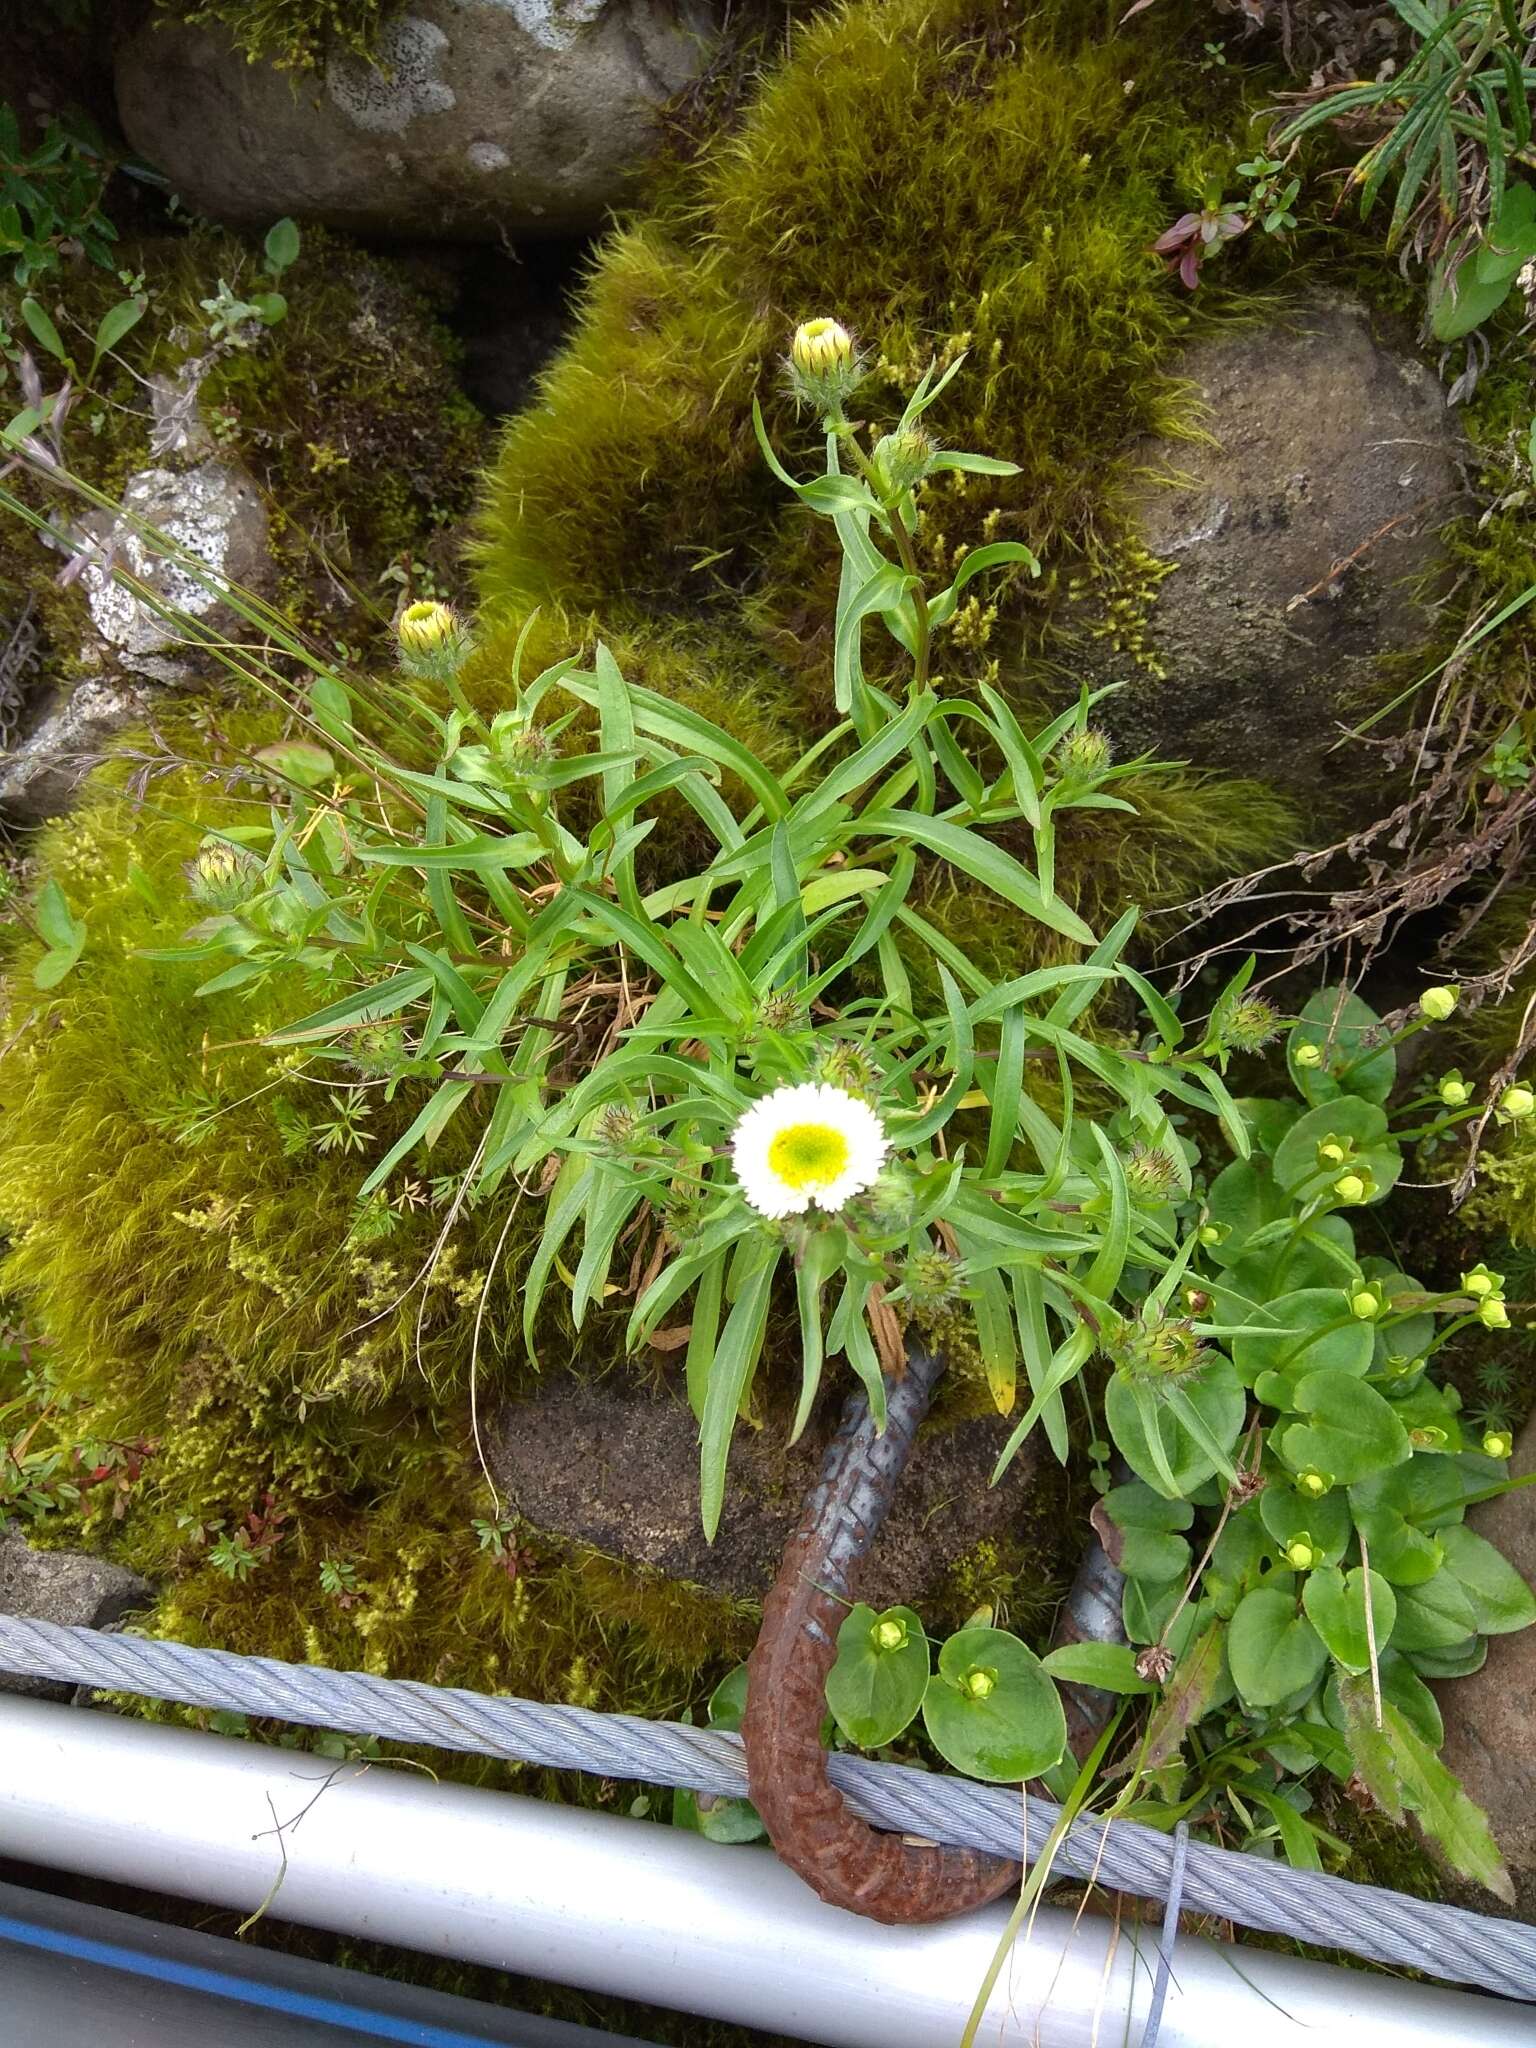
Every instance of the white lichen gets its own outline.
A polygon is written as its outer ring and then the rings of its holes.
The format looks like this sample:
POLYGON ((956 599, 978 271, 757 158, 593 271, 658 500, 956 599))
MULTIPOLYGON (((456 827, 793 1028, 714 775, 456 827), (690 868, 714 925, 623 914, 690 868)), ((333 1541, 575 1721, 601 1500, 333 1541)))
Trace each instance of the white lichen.
POLYGON ((436 23, 408 14, 388 24, 381 33, 374 64, 342 51, 332 56, 326 67, 326 89, 333 103, 354 126, 373 133, 401 134, 420 116, 448 112, 456 103, 455 93, 437 74, 449 44, 449 36, 436 23))

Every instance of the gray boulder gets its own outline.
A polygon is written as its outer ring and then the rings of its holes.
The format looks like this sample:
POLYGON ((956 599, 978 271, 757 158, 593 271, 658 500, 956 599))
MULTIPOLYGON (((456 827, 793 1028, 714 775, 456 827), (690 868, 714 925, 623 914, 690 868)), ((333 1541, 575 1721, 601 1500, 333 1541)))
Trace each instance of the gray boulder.
MULTIPOLYGON (((126 1568, 82 1553, 33 1550, 17 1527, 0 1524, 0 1613, 67 1626, 108 1629, 120 1623, 127 1614, 150 1603, 151 1588, 126 1568)), ((68 1698, 75 1689, 66 1683, 9 1676, 0 1670, 0 1689, 37 1698, 68 1698)))
POLYGON ((291 213, 357 232, 488 240, 585 232, 624 196, 654 141, 656 109, 703 71, 718 31, 718 16, 703 0, 414 0, 383 29, 375 64, 338 52, 316 78, 249 63, 225 34, 153 17, 124 40, 115 65, 120 118, 134 148, 166 174, 184 200, 215 219, 261 225, 291 213))
MULTIPOLYGON (((782 1423, 735 1433, 721 1525, 713 1544, 706 1540, 700 1523, 697 1425, 685 1401, 674 1391, 653 1394, 610 1375, 597 1384, 558 1379, 502 1412, 489 1453, 493 1475, 519 1512, 544 1533, 599 1550, 727 1597, 760 1600, 773 1581, 805 1495, 819 1474, 833 1417, 789 1448, 782 1423)), ((875 1605, 932 1600, 952 1567, 986 1541, 1005 1549, 1020 1527, 1039 1469, 1028 1453, 1017 1456, 996 1488, 987 1484, 1007 1431, 996 1418, 926 1428, 920 1436, 884 1529, 865 1567, 859 1595, 875 1605)))
POLYGON ((1076 622, 1072 654, 1079 671, 1127 686, 1102 712, 1120 747, 1258 776, 1317 803, 1341 770, 1327 755, 1342 730, 1385 702, 1381 658, 1415 652, 1429 641, 1436 581, 1446 560, 1439 533, 1459 506, 1461 435, 1439 383, 1402 338, 1381 332, 1365 306, 1340 295, 1318 295, 1291 308, 1274 321, 1203 340, 1175 367, 1195 387, 1202 438, 1150 440, 1131 450, 1137 480, 1127 509, 1151 562, 1128 569, 1118 610, 1091 599, 1076 622))

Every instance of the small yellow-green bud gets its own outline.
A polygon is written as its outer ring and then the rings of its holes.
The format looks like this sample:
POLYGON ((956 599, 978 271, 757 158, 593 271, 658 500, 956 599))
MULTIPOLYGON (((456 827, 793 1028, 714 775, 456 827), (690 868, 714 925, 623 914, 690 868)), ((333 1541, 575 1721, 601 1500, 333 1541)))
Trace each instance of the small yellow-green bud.
POLYGON ((1363 1176, 1357 1173, 1351 1173, 1340 1177, 1334 1184, 1334 1192, 1344 1204, 1357 1204, 1363 1202, 1367 1195, 1367 1184, 1363 1176))
POLYGON ((1432 1021, 1446 1021, 1457 1008, 1460 992, 1459 986, 1440 985, 1429 988, 1421 993, 1418 1006, 1422 1016, 1432 1021))
POLYGON ((1231 1227, 1226 1224, 1213 1221, 1208 1221, 1200 1226, 1198 1236, 1200 1245, 1211 1248, 1220 1246, 1231 1234, 1231 1227))
POLYGON ((1350 1296, 1351 1313, 1357 1319, 1363 1321, 1374 1320, 1386 1312, 1388 1305, 1384 1290, 1379 1284, 1374 1282, 1363 1285, 1352 1292, 1350 1296))
POLYGON ((1485 1432, 1481 1441, 1481 1448, 1484 1454, 1497 1460, 1506 1460, 1512 1455, 1513 1439, 1509 1431, 1492 1429, 1485 1432))
POLYGON ((1496 1296, 1489 1296, 1481 1301, 1476 1311, 1477 1320, 1486 1328, 1496 1330, 1504 1330, 1510 1328, 1510 1320, 1507 1309, 1502 1299, 1496 1296))
POLYGON ((396 620, 396 635, 401 648, 408 656, 427 657, 440 654, 451 648, 460 636, 461 630, 456 614, 447 606, 435 601, 418 601, 405 608, 396 620))
POLYGON ((1297 1490, 1312 1499, 1320 1498, 1331 1490, 1332 1482, 1331 1478, 1315 1468, 1302 1469, 1296 1476, 1295 1483, 1297 1490))
POLYGON ((875 1648, 882 1652, 894 1652, 904 1647, 908 1640, 908 1629, 906 1623, 898 1618, 886 1617, 876 1622, 871 1631, 871 1639, 875 1648))
POLYGON ((1519 1121, 1530 1117, 1536 1109, 1536 1095, 1531 1088, 1522 1084, 1515 1084, 1505 1089, 1500 1099, 1497 1113, 1501 1121, 1519 1121))
POLYGON ((210 835, 203 840, 194 858, 186 867, 189 893, 197 904, 206 909, 222 913, 235 911, 252 896, 260 885, 263 863, 249 851, 215 835, 210 835))
POLYGON ((1313 1041, 1304 1041, 1295 1047, 1293 1056, 1296 1066, 1305 1069, 1317 1068, 1322 1064, 1323 1056, 1322 1048, 1313 1041))
POLYGON ((1309 1535, 1303 1534, 1289 1541, 1285 1548, 1283 1554, 1286 1563, 1292 1568, 1299 1571, 1310 1571, 1321 1561, 1324 1554, 1311 1540, 1309 1535))
POLYGON ((1342 1166, 1349 1156, 1351 1148, 1350 1142, 1331 1133, 1318 1141, 1316 1148, 1316 1157, 1319 1167, 1326 1168, 1342 1166))
POLYGON ((1437 1425, 1422 1425, 1409 1430, 1409 1439, 1414 1448, 1434 1451, 1443 1449, 1449 1441, 1447 1430, 1437 1425))
POLYGON ((1480 1300, 1487 1297, 1502 1294, 1504 1275, 1489 1270, 1482 1261, 1475 1267, 1461 1275, 1460 1282, 1461 1291, 1480 1300))
POLYGON ((1453 1070, 1442 1077, 1438 1084, 1439 1099, 1446 1107, 1461 1108, 1471 1099, 1472 1089, 1457 1070, 1453 1070))
POLYGON ((990 1697, 996 1688, 997 1678, 995 1671, 976 1667, 966 1673, 961 1681, 961 1689, 969 1699, 983 1701, 990 1697))
POLYGON ((803 323, 795 330, 790 353, 793 366, 805 377, 823 377, 829 372, 846 369, 853 361, 854 347, 851 335, 834 319, 822 316, 803 323))
POLYGON ((1060 773, 1071 778, 1081 779, 1101 775, 1110 764, 1112 757, 1111 741, 1104 732, 1094 727, 1085 727, 1068 732, 1061 743, 1057 757, 1060 773))

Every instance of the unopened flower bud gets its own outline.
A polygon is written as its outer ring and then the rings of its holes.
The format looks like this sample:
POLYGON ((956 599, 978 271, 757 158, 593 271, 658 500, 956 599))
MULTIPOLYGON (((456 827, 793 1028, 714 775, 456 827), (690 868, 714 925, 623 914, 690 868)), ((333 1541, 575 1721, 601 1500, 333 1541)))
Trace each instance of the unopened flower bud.
POLYGON ((1453 1069, 1440 1079, 1437 1090, 1440 1101, 1446 1106, 1452 1108, 1461 1108, 1470 1100, 1472 1092, 1471 1086, 1462 1077, 1459 1071, 1453 1069))
POLYGON ((1490 1429, 1484 1433, 1481 1442, 1481 1449, 1484 1454, 1497 1460, 1506 1460, 1511 1456, 1513 1448, 1513 1438, 1509 1431, 1490 1429))
POLYGON ((1536 1109, 1536 1093, 1523 1084, 1515 1084, 1505 1089, 1499 1101, 1497 1114, 1501 1121, 1519 1121, 1530 1117, 1536 1109))
POLYGON ((876 1622, 870 1633, 873 1646, 879 1651, 886 1653, 894 1652, 904 1647, 908 1640, 908 1630, 906 1622, 894 1617, 885 1617, 876 1622))
POLYGON ((455 614, 448 606, 436 601, 418 601, 406 607, 396 620, 396 635, 401 648, 406 654, 425 657, 442 653, 458 639, 462 630, 455 614))
POLYGON ((788 359, 788 373, 792 392, 798 402, 825 415, 839 415, 844 402, 861 381, 861 370, 853 339, 843 325, 830 318, 816 318, 800 325, 793 336, 788 359))
POLYGON ((1289 1541, 1283 1552, 1284 1560, 1291 1568, 1300 1571, 1309 1571, 1322 1561, 1324 1552, 1315 1545, 1307 1534, 1303 1534, 1289 1541))
POLYGON ((1256 1051, 1273 1039, 1279 1028, 1280 1020, 1272 1006, 1261 999, 1255 998, 1238 1004, 1228 1017, 1224 1034, 1228 1044, 1239 1051, 1256 1051))
POLYGON ((910 490, 928 475, 937 450, 931 438, 918 427, 910 427, 893 434, 884 436, 874 449, 874 467, 892 495, 899 496, 910 490))
POLYGON ((1316 1144, 1316 1159, 1320 1168, 1334 1168, 1342 1166, 1347 1159, 1352 1148, 1350 1141, 1330 1133, 1316 1144))
POLYGON ((1296 1066, 1305 1069, 1317 1068, 1322 1064, 1323 1056, 1322 1048, 1313 1041, 1304 1041, 1295 1047, 1293 1056, 1296 1066))
POLYGON ((1231 1235, 1231 1226, 1215 1221, 1207 1221, 1199 1227, 1198 1238, 1201 1245, 1210 1248, 1219 1247, 1231 1235))
POLYGON ((1364 1202, 1367 1197, 1367 1182, 1360 1173, 1350 1173, 1339 1178, 1334 1184, 1334 1192, 1342 1203, 1353 1205, 1364 1202))
POLYGON ((1331 1478, 1315 1468, 1308 1467, 1296 1474, 1295 1483, 1297 1490, 1309 1498, 1318 1499, 1330 1491, 1332 1486, 1331 1478))
POLYGON ((1112 757, 1112 747, 1108 735, 1094 726, 1071 730, 1061 741, 1056 758, 1059 772, 1068 779, 1083 780, 1099 776, 1109 767, 1112 757))
POLYGON ((1504 1275, 1491 1271, 1484 1263, 1480 1263, 1460 1276, 1461 1291, 1480 1300, 1487 1297, 1501 1294, 1504 1281, 1504 1275))
POLYGON ((1477 1320, 1486 1328, 1494 1330, 1503 1330, 1510 1328, 1510 1320, 1506 1306, 1502 1299, 1496 1296, 1489 1296, 1481 1301, 1476 1311, 1477 1320))
POLYGON ((961 1690, 969 1698, 975 1701, 984 1701, 996 1690, 997 1672, 980 1667, 976 1667, 966 1673, 961 1681, 961 1690))
POLYGON ((1427 1019, 1438 1022, 1447 1020, 1457 1008, 1460 992, 1459 986, 1441 986, 1432 987, 1422 992, 1418 1004, 1421 1015, 1427 1019))
POLYGON ((1350 1296, 1351 1314, 1359 1321, 1373 1321, 1386 1312, 1388 1305, 1384 1290, 1379 1283, 1372 1282, 1355 1289, 1350 1296))
POLYGON ((820 376, 828 371, 846 367, 853 359, 854 347, 851 335, 834 319, 822 317, 801 324, 795 332, 791 346, 791 362, 805 376, 820 376))
POLYGON ((248 850, 215 835, 204 839, 192 861, 186 865, 189 894, 203 908, 222 913, 233 912, 249 899, 259 886, 263 870, 262 862, 248 850))
POLYGON ((1179 1191, 1179 1180, 1177 1166, 1171 1154, 1160 1146, 1137 1151, 1126 1165, 1125 1171, 1127 1187, 1133 1199, 1154 1202, 1166 1201, 1179 1191))

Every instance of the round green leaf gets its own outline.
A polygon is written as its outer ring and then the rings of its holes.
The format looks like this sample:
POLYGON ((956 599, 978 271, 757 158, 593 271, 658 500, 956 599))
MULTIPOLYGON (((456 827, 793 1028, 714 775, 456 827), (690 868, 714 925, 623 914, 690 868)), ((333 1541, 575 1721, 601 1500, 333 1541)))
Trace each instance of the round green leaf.
POLYGON ((1259 1229, 1290 1214, 1291 1203, 1276 1182, 1267 1159, 1235 1160, 1225 1167, 1211 1185, 1206 1198, 1210 1221, 1226 1234, 1219 1244, 1205 1248, 1207 1256, 1217 1265, 1231 1267, 1242 1257, 1248 1241, 1259 1229))
POLYGON ((1454 1573, 1442 1564, 1440 1569, 1422 1583, 1398 1589, 1398 1613, 1393 1645, 1402 1655, 1460 1647, 1477 1629, 1476 1612, 1470 1597, 1454 1573))
POLYGON ((1340 1562, 1353 1535, 1348 1496, 1341 1488, 1312 1499, 1295 1492, 1282 1478, 1272 1478, 1257 1501, 1261 1520, 1278 1549, 1305 1536, 1324 1552, 1323 1562, 1333 1566, 1340 1562))
POLYGON ((1353 1145, 1355 1155, 1375 1167, 1377 1153, 1389 1154, 1394 1147, 1388 1138, 1386 1113, 1375 1104, 1353 1096, 1340 1098, 1310 1110, 1294 1124, 1277 1149, 1274 1162, 1274 1173, 1277 1186, 1293 1195, 1300 1190, 1312 1195, 1347 1169, 1341 1165, 1320 1166, 1316 1150, 1323 1140, 1334 1136, 1353 1145))
POLYGON ((332 779, 336 772, 334 758, 328 750, 312 742, 294 739, 277 742, 258 749, 254 757, 280 779, 313 789, 332 779))
POLYGON ((1170 1533, 1132 1527, 1124 1533, 1119 1567, 1127 1577, 1156 1582, 1183 1580, 1187 1577, 1192 1557, 1191 1547, 1183 1537, 1170 1533))
POLYGON ((1396 1601, 1389 1583, 1373 1570, 1368 1574, 1358 1565, 1346 1575, 1331 1564, 1308 1573, 1303 1584, 1303 1603, 1306 1614, 1336 1662, 1354 1673, 1370 1668, 1370 1638, 1366 1624, 1365 1594, 1368 1577, 1375 1645, 1378 1658, 1391 1636, 1396 1616, 1396 1601))
POLYGON ((1279 1143, 1301 1112, 1298 1105, 1286 1098, 1259 1097, 1238 1099, 1236 1106, 1241 1113, 1256 1147, 1263 1153, 1272 1155, 1279 1143))
POLYGON ((1440 1530, 1446 1569, 1461 1584, 1474 1616, 1474 1629, 1481 1634, 1499 1634, 1523 1629, 1536 1619, 1536 1597, 1522 1575, 1491 1543, 1460 1523, 1440 1530))
POLYGON ((826 1680, 826 1698, 838 1727, 850 1742, 872 1750, 891 1742, 909 1726, 922 1704, 930 1672, 930 1647, 918 1616, 909 1608, 893 1607, 880 1614, 861 1602, 853 1606, 839 1629, 836 1660, 826 1680))
POLYGON ((1212 1320, 1233 1325, 1258 1320, 1253 1310, 1297 1291, 1344 1289, 1354 1280, 1357 1270, 1349 1227, 1342 1216, 1329 1214, 1316 1218, 1304 1233, 1284 1236, 1277 1243, 1247 1252, 1213 1287, 1212 1320), (1335 1226, 1345 1234, 1340 1243, 1335 1226))
POLYGON ((1274 1706, 1298 1693, 1318 1678, 1328 1661, 1328 1649, 1305 1615, 1298 1613, 1294 1595, 1275 1587, 1262 1587, 1248 1593, 1239 1604, 1229 1626, 1227 1644, 1231 1675, 1243 1700, 1248 1707, 1274 1706))
POLYGON ((1319 1288, 1304 1288, 1281 1296, 1248 1317, 1249 1325, 1275 1325, 1276 1337, 1244 1335, 1231 1338, 1232 1359, 1240 1376, 1272 1407, 1291 1407, 1296 1383, 1310 1372, 1329 1371, 1365 1377, 1374 1355, 1374 1327, 1351 1316, 1347 1292, 1341 1284, 1319 1288))
MULTIPOLYGON (((1105 1397, 1105 1416, 1116 1445, 1141 1480, 1154 1491, 1173 1499, 1186 1496, 1218 1469, 1208 1453, 1163 1402, 1153 1395, 1151 1414, 1175 1488, 1170 1492, 1151 1453, 1146 1423, 1130 1384, 1117 1374, 1110 1378, 1105 1397)), ((1246 1394, 1230 1361, 1220 1354, 1213 1354, 1197 1373, 1178 1384, 1214 1441, 1229 1452, 1238 1439, 1246 1411, 1246 1394)))
POLYGON ((734 1667, 719 1683, 710 1696, 707 1711, 709 1726, 739 1734, 747 1702, 747 1665, 742 1663, 734 1667))
POLYGON ((1377 1014, 1359 997, 1342 989, 1320 989, 1307 1001, 1286 1045, 1291 1077, 1306 1101, 1316 1105, 1350 1094, 1378 1104, 1387 1101, 1396 1078, 1396 1051, 1389 1046, 1370 1049, 1366 1041, 1387 1036, 1377 1014), (1318 1045, 1324 1052, 1324 1063, 1316 1067, 1298 1067, 1294 1051, 1303 1043, 1318 1045))
POLYGON ((1441 1650, 1427 1650, 1414 1653, 1411 1660, 1414 1670, 1425 1679, 1448 1679, 1471 1675, 1481 1669, 1486 1661, 1488 1646, 1486 1638, 1474 1635, 1464 1643, 1441 1650))
POLYGON ((1291 1405, 1306 1418, 1277 1432, 1279 1453, 1294 1472, 1311 1467, 1346 1485, 1405 1461, 1411 1453, 1407 1435, 1391 1404, 1365 1382, 1339 1370, 1307 1373, 1294 1387, 1291 1405))
POLYGON ((1188 1529, 1193 1519, 1193 1509, 1187 1501, 1170 1501, 1139 1481, 1132 1481, 1109 1490, 1104 1499, 1105 1510, 1117 1527, 1124 1531, 1136 1529, 1167 1532, 1180 1532, 1188 1529))
POLYGON ((944 1644, 923 1701, 923 1720, 929 1736, 946 1760, 962 1773, 990 1782, 1011 1783, 1031 1778, 1058 1763, 1066 1748, 1066 1721, 1055 1686, 1038 1658, 1015 1636, 994 1628, 961 1629, 944 1644))

